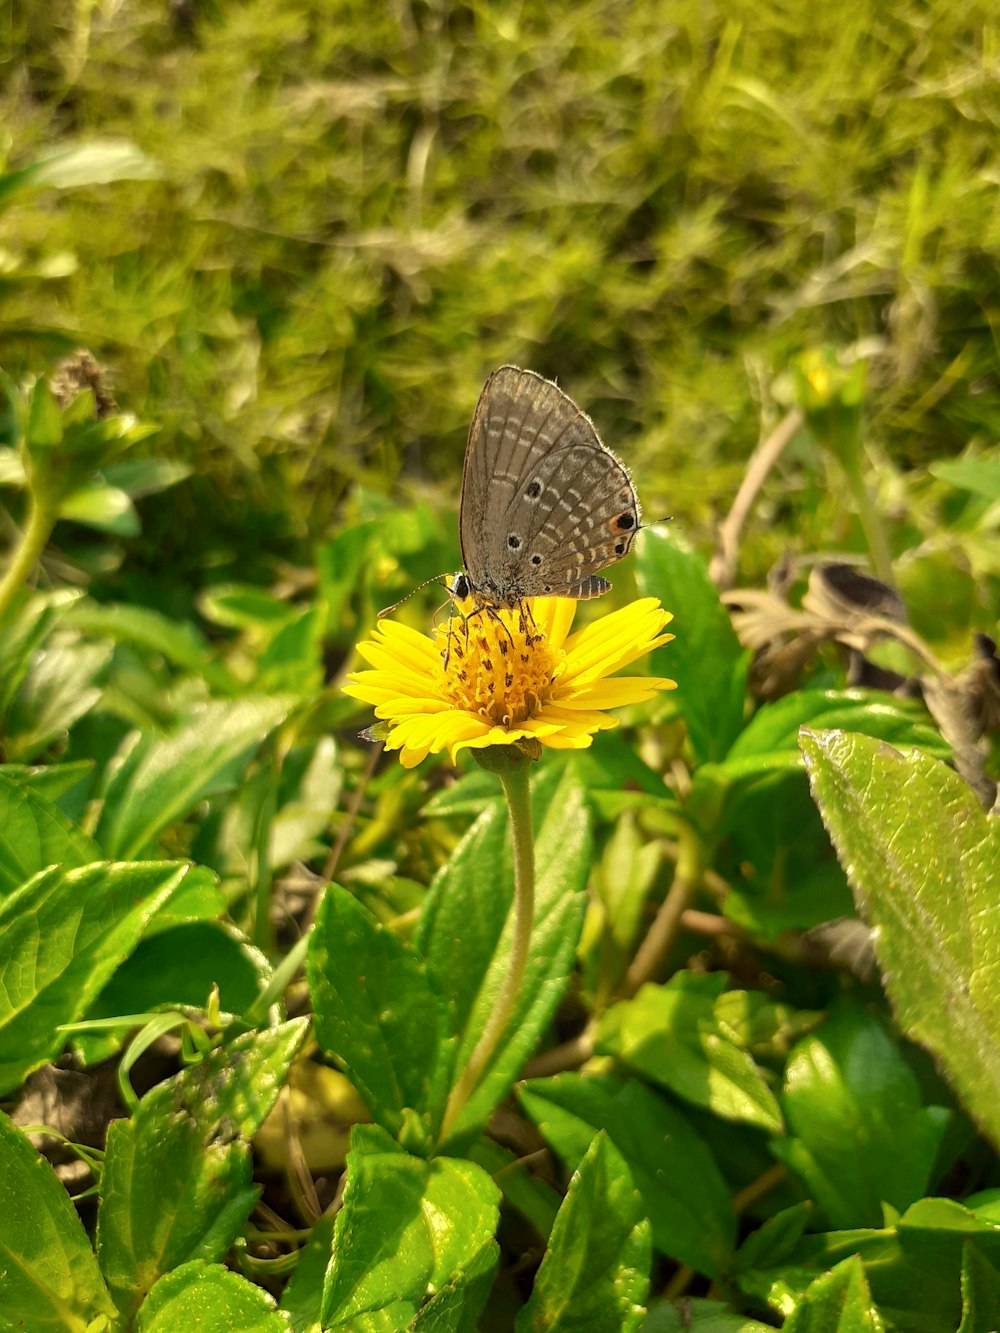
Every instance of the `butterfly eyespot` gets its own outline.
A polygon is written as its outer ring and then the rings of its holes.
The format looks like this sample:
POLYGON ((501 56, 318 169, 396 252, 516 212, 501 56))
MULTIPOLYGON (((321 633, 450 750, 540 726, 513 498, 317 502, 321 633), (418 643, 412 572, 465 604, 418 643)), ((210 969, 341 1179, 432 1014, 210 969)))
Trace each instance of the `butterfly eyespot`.
POLYGON ((620 555, 624 554, 625 550, 625 546, 623 542, 618 542, 614 547, 615 554, 620 555))
POLYGON ((620 530, 626 531, 632 529, 635 525, 635 518, 633 514, 629 512, 624 512, 613 519, 613 526, 620 530))
POLYGON ((541 483, 537 478, 530 483, 525 492, 526 499, 535 500, 539 498, 542 493, 543 487, 541 483))
POLYGON ((543 589, 546 594, 551 593, 552 589, 551 585, 546 584, 543 589))
POLYGON ((536 553, 531 556, 531 564, 536 567, 540 566, 542 563, 542 556, 536 553))
POLYGON ((508 535, 507 542, 509 548, 515 550, 519 548, 521 544, 521 539, 514 533, 508 535))

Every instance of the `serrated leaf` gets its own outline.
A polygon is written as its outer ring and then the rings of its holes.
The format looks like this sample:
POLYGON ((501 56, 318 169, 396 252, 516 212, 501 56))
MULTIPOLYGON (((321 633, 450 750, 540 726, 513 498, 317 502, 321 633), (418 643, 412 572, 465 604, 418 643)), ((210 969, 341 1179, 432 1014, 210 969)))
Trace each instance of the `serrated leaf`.
POLYGON ((735 1240, 736 1222, 729 1193, 711 1152, 681 1112, 636 1080, 625 1084, 611 1077, 563 1074, 550 1079, 532 1080, 517 1087, 518 1100, 560 1157, 575 1170, 597 1131, 604 1129, 628 1165, 652 1226, 654 1244, 659 1251, 713 1277, 726 1270, 735 1240))
POLYGON ((802 742, 814 796, 848 876, 861 914, 875 930, 874 944, 888 994, 903 1032, 929 1048, 962 1100, 995 1144, 1000 1142, 1000 951, 995 900, 1000 862, 1000 820, 984 815, 971 789, 947 766, 916 751, 907 757, 880 742, 843 732, 803 733, 802 742))
POLYGON ((784 1325, 784 1333, 884 1333, 885 1324, 873 1303, 862 1263, 857 1256, 852 1256, 818 1278, 809 1286, 802 1299, 784 1325))
POLYGON ((742 728, 748 654, 742 649, 702 557, 683 548, 671 534, 647 530, 638 547, 637 576, 641 593, 658 597, 674 616, 672 627, 676 636, 667 649, 653 651, 650 670, 677 680, 676 704, 686 723, 693 750, 700 761, 722 760, 742 728))
POLYGON ((956 1333, 991 1333, 1000 1327, 1000 1272, 970 1243, 964 1247, 962 1258, 962 1321, 956 1333))
POLYGON ((66 1042, 57 1026, 78 1020, 117 967, 132 952, 149 921, 179 888, 192 867, 182 863, 149 862, 138 864, 97 863, 76 869, 47 868, 0 902, 0 935, 5 943, 0 958, 0 1092, 17 1086, 29 1072, 56 1056, 66 1042))
POLYGON ((335 1228, 332 1262, 327 1277, 322 1310, 323 1328, 334 1327, 371 1312, 395 1309, 398 1329, 419 1310, 425 1298, 480 1261, 481 1250, 492 1242, 498 1219, 498 1190, 488 1176, 471 1162, 443 1157, 427 1160, 407 1155, 380 1127, 356 1126, 353 1131, 343 1202, 335 1228))
POLYGON ((768 1302, 777 1310, 791 1310, 817 1276, 855 1254, 861 1258, 875 1304, 889 1327, 908 1333, 953 1333, 961 1319, 960 1275, 965 1247, 971 1244, 994 1268, 1000 1264, 1000 1229, 949 1199, 918 1200, 892 1225, 876 1230, 853 1230, 801 1235, 796 1242, 789 1232, 789 1243, 767 1255, 756 1246, 758 1267, 747 1266, 743 1258, 756 1241, 752 1234, 737 1260, 740 1289, 768 1302))
POLYGON ((180 1330, 195 1330, 199 1333, 232 1333, 236 1328, 242 1333, 288 1333, 291 1324, 278 1310, 272 1297, 260 1287, 219 1264, 191 1261, 166 1274, 157 1281, 140 1308, 136 1325, 137 1333, 176 1333, 180 1330))
POLYGON ((548 1333, 572 1333, 583 1327, 596 1333, 628 1333, 642 1328, 651 1259, 650 1226, 626 1163, 605 1133, 594 1138, 573 1176, 556 1220, 528 1302, 519 1313, 515 1327, 518 1333, 544 1330, 548 1333))
POLYGON ((487 1305, 498 1265, 499 1245, 491 1238, 476 1255, 420 1308, 408 1327, 408 1333, 464 1333, 480 1327, 479 1317, 487 1305))
POLYGON ((249 1141, 275 1103, 290 1064, 305 1037, 308 1022, 297 1019, 270 1031, 245 1033, 146 1094, 131 1120, 114 1120, 109 1128, 97 1227, 98 1261, 123 1317, 131 1318, 162 1275, 191 1260, 220 1261, 239 1233, 260 1189, 253 1182, 249 1141))
POLYGON ((10 893, 46 867, 77 868, 100 859, 100 852, 96 845, 58 809, 31 787, 10 778, 4 770, 0 770, 0 896, 10 893))
POLYGON ((97 1266, 89 1240, 63 1184, 19 1129, 0 1111, 0 1327, 6 1330, 24 1329, 36 1333, 65 1333, 69 1330, 83 1330, 102 1316, 111 1322, 117 1314, 97 1266))
POLYGON ((715 1015, 715 1006, 726 980, 724 974, 677 973, 665 986, 645 984, 633 999, 614 1004, 600 1019, 596 1049, 613 1055, 662 1086, 724 1118, 780 1133, 783 1127, 782 1113, 774 1096, 749 1053, 738 1045, 715 1015))
POLYGON ((790 1137, 773 1141, 773 1150, 803 1181, 835 1229, 876 1224, 882 1219, 884 1202, 901 1211, 921 1197, 930 1182, 937 1154, 951 1114, 944 1108, 923 1106, 916 1077, 880 1023, 857 1006, 843 1005, 835 1008, 821 1029, 796 1045, 786 1067, 783 1101, 790 1137))
POLYGON ((291 704, 285 699, 248 697, 229 703, 209 703, 202 708, 174 735, 164 738, 147 735, 140 739, 108 783, 95 837, 107 855, 117 858, 135 857, 147 851, 159 833, 188 813, 200 801, 236 784, 257 747, 286 717, 291 704))
POLYGON ((326 1272, 332 1256, 333 1236, 336 1216, 328 1213, 321 1217, 314 1227, 307 1243, 299 1252, 295 1268, 281 1298, 280 1307, 288 1316, 293 1333, 321 1333, 320 1313, 326 1272))
POLYGON ((212 660, 210 646, 206 638, 190 622, 173 620, 151 608, 125 604, 97 604, 89 600, 76 605, 67 616, 68 622, 86 634, 108 638, 120 643, 128 643, 160 655, 173 664, 204 676, 215 689, 232 690, 234 683, 224 668, 212 660))
POLYGON ((309 944, 309 976, 318 1041, 324 1050, 340 1059, 374 1118, 394 1136, 401 1130, 406 1109, 428 1114, 427 1132, 433 1134, 440 1120, 449 1065, 448 1026, 445 1004, 430 986, 422 960, 368 912, 346 889, 331 884, 321 906, 309 944))
POLYGON ((143 1012, 166 1006, 205 1007, 213 987, 218 987, 220 1008, 227 1013, 241 1014, 253 1004, 270 973, 265 959, 254 951, 235 929, 218 922, 196 921, 149 933, 116 972, 87 1011, 88 1019, 143 1012))
POLYGON ((113 649, 109 644, 86 644, 73 633, 51 635, 44 647, 31 655, 9 708, 5 749, 9 758, 30 760, 65 733, 100 701, 103 692, 95 680, 110 660, 113 649))
POLYGON ((839 728, 875 737, 899 745, 916 745, 941 757, 947 757, 951 750, 930 720, 925 708, 914 700, 898 699, 881 691, 855 689, 851 690, 800 690, 761 707, 736 739, 725 759, 724 770, 734 776, 747 773, 785 755, 798 759, 798 735, 800 727, 807 726, 814 730, 839 728))

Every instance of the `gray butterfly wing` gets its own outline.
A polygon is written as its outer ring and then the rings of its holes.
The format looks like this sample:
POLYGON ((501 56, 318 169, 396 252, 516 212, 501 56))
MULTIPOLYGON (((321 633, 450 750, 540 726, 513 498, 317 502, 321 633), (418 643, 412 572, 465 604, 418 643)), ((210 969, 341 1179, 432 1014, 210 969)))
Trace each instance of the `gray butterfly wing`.
POLYGON ((471 426, 464 467, 460 523, 463 562, 474 590, 483 598, 500 605, 514 605, 524 597, 552 594, 577 598, 597 597, 611 586, 595 572, 627 554, 640 523, 636 493, 624 467, 602 443, 591 421, 557 386, 532 372, 505 365, 492 375, 483 389, 471 426))

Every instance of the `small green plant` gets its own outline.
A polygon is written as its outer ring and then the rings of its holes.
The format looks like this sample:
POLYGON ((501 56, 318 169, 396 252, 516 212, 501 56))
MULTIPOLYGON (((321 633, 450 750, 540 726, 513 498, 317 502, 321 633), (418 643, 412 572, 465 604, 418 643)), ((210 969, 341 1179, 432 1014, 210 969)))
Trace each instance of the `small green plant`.
MULTIPOLYGON (((94 390, 64 399, 39 380, 11 396, 9 485, 25 521, 3 568, 0 806, 0 1081, 16 1120, 2 1120, 4 1309, 30 1328, 174 1329, 185 1326, 317 1329, 632 1328, 809 1328, 847 1313, 862 1326, 946 1333, 995 1308, 996 1079, 1000 1056, 988 923, 1000 856, 992 798, 990 654, 955 672, 916 629, 921 601, 834 564, 816 565, 804 594, 732 589, 729 614, 701 559, 668 533, 642 533, 634 561, 639 598, 569 634, 571 607, 535 606, 521 693, 535 688, 531 653, 556 654, 558 691, 476 712, 476 654, 488 676, 521 624, 484 617, 464 632, 388 621, 324 682, 322 645, 372 606, 364 554, 428 540, 374 515, 331 539, 306 596, 220 583, 201 597, 202 628, 143 607, 97 601, 56 581, 51 541, 83 512, 70 498, 112 486, 122 447, 149 433, 118 413, 100 419, 94 390), (53 1064, 88 1081, 110 1059, 117 1109, 96 1127, 43 1093, 53 1064), (25 1132, 71 1156, 97 1205, 92 1236, 25 1132), (842 680, 841 652, 856 675, 903 667, 926 701, 842 680), (375 706, 388 757, 350 738, 365 717, 349 694, 375 706), (648 652, 654 676, 612 674, 648 652), (450 767, 471 744, 482 760, 456 777, 450 767), (674 609, 671 637, 657 598, 674 609)), ((992 513, 974 500, 993 475, 988 462, 941 469, 958 541, 970 546, 992 513)), ((145 481, 172 479, 163 461, 143 459, 145 481)), ((805 403, 799 431, 821 430, 805 403)))

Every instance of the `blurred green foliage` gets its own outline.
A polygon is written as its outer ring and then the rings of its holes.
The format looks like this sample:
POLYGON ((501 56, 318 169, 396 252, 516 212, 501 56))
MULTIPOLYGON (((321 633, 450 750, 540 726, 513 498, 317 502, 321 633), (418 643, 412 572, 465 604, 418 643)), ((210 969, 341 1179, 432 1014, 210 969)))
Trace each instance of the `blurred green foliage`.
MULTIPOLYGON (((878 6, 592 0, 573 6, 489 4, 186 0, 88 5, 60 1, 8 9, 0 110, 6 171, 0 197, 0 361, 16 379, 82 343, 108 364, 131 411, 161 424, 160 451, 198 472, 146 525, 138 552, 149 576, 200 579, 205 568, 245 578, 358 513, 352 488, 457 499, 463 436, 484 373, 507 359, 560 379, 634 465, 649 513, 672 513, 706 534, 729 503, 750 452, 792 401, 786 368, 806 346, 852 347, 870 361, 868 440, 905 465, 949 455, 997 434, 996 127, 1000 113, 996 7, 896 0, 878 6), (130 159, 102 172, 58 172, 58 154, 111 140, 130 159)), ((783 461, 780 495, 761 513, 814 548, 843 537, 810 453, 792 450, 783 461)), ((785 537, 764 532, 752 558, 758 573, 781 551, 785 537)))

